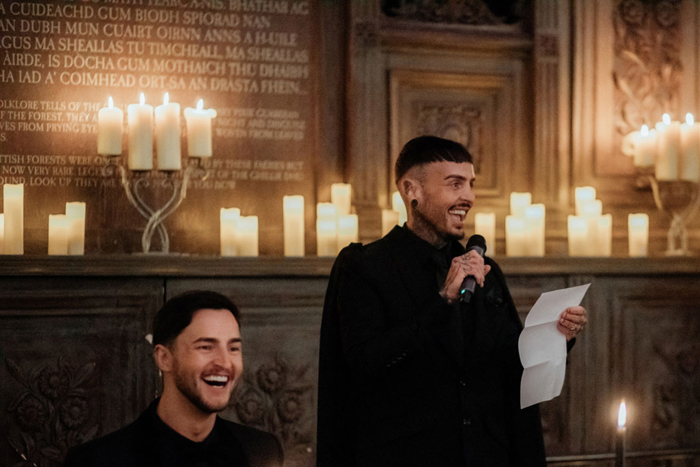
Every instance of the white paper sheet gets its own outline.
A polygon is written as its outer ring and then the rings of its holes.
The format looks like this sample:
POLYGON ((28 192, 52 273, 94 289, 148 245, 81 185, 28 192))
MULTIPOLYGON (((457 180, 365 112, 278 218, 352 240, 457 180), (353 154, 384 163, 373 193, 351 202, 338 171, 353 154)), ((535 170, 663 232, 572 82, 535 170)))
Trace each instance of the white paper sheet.
POLYGON ((543 293, 532 308, 525 321, 525 327, 520 336, 518 345, 520 357, 524 370, 521 381, 521 409, 537 403, 553 399, 561 393, 565 376, 566 364, 566 338, 557 328, 557 323, 561 314, 566 308, 579 305, 591 283, 585 285, 543 293))

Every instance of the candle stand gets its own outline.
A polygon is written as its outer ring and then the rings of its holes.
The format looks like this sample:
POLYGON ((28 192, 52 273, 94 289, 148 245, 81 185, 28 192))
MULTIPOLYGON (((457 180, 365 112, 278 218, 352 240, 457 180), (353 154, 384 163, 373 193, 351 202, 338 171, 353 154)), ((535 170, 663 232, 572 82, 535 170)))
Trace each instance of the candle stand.
POLYGON ((189 183, 192 178, 207 179, 207 170, 201 165, 201 158, 189 157, 182 178, 175 177, 174 171, 164 171, 166 177, 159 180, 152 176, 150 171, 130 171, 124 165, 120 156, 113 156, 108 158, 108 163, 103 169, 103 174, 108 175, 108 167, 116 167, 120 174, 121 184, 130 203, 147 221, 141 240, 143 253, 150 253, 153 236, 158 231, 161 247, 161 253, 169 253, 169 237, 163 221, 175 211, 186 197, 189 183), (172 190, 170 198, 158 209, 152 208, 143 198, 142 191, 152 185, 172 190))
POLYGON ((693 217, 700 205, 700 184, 696 182, 683 180, 658 180, 651 174, 649 178, 651 184, 654 200, 658 209, 671 217, 671 224, 668 232, 667 256, 684 256, 688 255, 686 223, 693 217))

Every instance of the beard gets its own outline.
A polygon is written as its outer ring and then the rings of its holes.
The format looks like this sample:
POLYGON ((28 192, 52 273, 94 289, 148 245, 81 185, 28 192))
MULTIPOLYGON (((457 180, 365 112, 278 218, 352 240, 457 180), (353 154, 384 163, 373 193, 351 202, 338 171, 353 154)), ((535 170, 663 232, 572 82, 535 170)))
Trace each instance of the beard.
MULTIPOLYGON (((431 230, 440 238, 447 242, 454 240, 458 241, 464 238, 465 232, 463 231, 457 234, 451 233, 441 228, 434 222, 430 218, 430 213, 431 209, 429 205, 427 209, 423 209, 418 203, 412 204, 413 215, 416 221, 420 223, 423 227, 431 230)), ((440 214, 438 212, 435 217, 438 218, 440 214)))
POLYGON ((186 375, 181 374, 178 367, 174 373, 174 381, 177 388, 197 409, 204 413, 209 414, 218 413, 224 410, 228 405, 228 401, 222 404, 214 405, 204 400, 201 394, 197 391, 196 384, 191 384, 186 377, 186 375))

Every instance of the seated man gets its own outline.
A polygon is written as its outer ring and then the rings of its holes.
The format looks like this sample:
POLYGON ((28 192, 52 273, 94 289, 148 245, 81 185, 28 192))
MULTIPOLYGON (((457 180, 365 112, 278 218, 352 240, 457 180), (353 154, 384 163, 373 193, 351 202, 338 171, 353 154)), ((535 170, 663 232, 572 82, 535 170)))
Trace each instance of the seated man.
POLYGON ((216 415, 227 407, 232 391, 241 375, 243 367, 238 309, 228 298, 215 292, 193 291, 175 297, 168 301, 155 317, 153 325, 154 358, 163 376, 163 392, 135 422, 113 433, 75 448, 69 452, 64 465, 68 467, 87 466, 251 466, 282 466, 283 454, 279 441, 271 434, 222 419, 216 415))

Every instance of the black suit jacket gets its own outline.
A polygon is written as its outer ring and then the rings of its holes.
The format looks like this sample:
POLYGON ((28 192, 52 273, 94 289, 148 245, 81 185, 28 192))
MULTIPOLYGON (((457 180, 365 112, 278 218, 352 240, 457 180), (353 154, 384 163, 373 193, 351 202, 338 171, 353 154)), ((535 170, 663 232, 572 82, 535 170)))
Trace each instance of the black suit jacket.
MULTIPOLYGON (((163 435, 164 431, 172 430, 157 417, 156 411, 158 399, 131 424, 106 436, 76 447, 70 450, 65 460, 64 467, 147 467, 177 465, 194 465, 204 457, 210 459, 214 465, 228 466, 267 467, 281 467, 283 463, 283 451, 277 438, 271 434, 217 417, 215 428, 219 442, 211 449, 207 448, 194 452, 191 460, 183 458, 172 458, 172 446, 162 446, 162 441, 193 445, 198 444, 190 441, 173 432, 163 435)), ((188 451, 179 450, 178 455, 188 451)))
MULTIPOLYGON (((322 321, 319 376, 318 467, 368 466, 546 466, 538 406, 519 409, 519 388, 522 371, 517 348, 517 340, 522 327, 502 274, 496 263, 486 258, 492 269, 483 288, 478 287, 469 305, 448 306, 438 294, 437 266, 432 262, 437 250, 405 228, 396 227, 384 238, 366 246, 352 245, 341 252, 331 274, 322 321)), ((460 245, 455 242, 453 255, 462 253, 460 245)))

